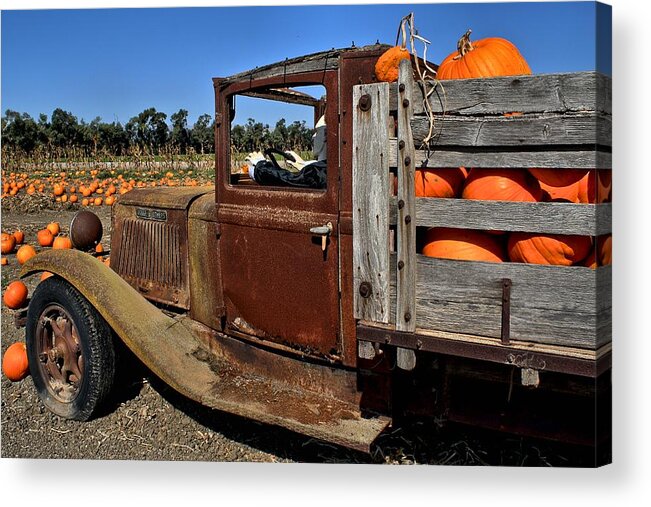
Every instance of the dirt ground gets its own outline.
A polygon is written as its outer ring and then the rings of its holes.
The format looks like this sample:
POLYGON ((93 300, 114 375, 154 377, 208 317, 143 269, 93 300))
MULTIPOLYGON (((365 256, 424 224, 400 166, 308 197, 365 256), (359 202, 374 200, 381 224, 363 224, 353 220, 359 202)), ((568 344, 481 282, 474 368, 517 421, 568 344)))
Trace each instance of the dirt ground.
MULTIPOLYGON (((130 373, 121 379, 109 405, 99 417, 84 423, 62 419, 46 410, 40 402, 30 378, 14 384, 3 375, 1 385, 1 454, 3 458, 40 458, 146 460, 355 463, 538 466, 586 466, 592 459, 588 450, 540 441, 452 426, 442 428, 432 423, 412 421, 391 429, 379 438, 370 455, 352 451, 277 428, 205 408, 179 395, 156 379, 146 368, 133 359, 133 364, 126 368, 130 373)), ((46 197, 35 197, 21 201, 2 202, 2 231, 12 231, 19 227, 24 231, 26 242, 35 244, 36 232, 51 221, 59 221, 65 233, 77 208, 72 204, 61 205, 46 197)), ((14 341, 24 341, 24 329, 15 329, 12 312, 2 305, 2 354, 14 341)), ((2 267, 2 291, 16 277, 20 267, 12 253, 8 265, 2 267)), ((104 228, 103 247, 110 249, 110 208, 92 208, 101 218, 104 228)), ((31 293, 39 281, 36 275, 26 282, 31 293)))

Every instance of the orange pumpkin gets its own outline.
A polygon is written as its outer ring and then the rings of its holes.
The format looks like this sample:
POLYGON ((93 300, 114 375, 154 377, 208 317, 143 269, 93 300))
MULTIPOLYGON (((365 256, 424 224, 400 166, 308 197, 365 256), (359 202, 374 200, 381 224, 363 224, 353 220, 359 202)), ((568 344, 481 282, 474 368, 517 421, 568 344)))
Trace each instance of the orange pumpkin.
POLYGON ((54 236, 49 229, 44 229, 37 232, 37 240, 40 246, 44 247, 48 247, 52 246, 54 240, 54 236))
POLYGON ((74 194, 70 196, 69 201, 72 203, 76 203, 78 200, 78 196, 75 194, 74 194))
POLYGON ((391 82, 395 82, 398 78, 399 65, 402 60, 410 58, 410 54, 404 47, 398 46, 394 46, 383 53, 378 59, 375 66, 375 75, 378 81, 391 82))
POLYGON ((20 264, 23 264, 36 255, 37 253, 33 246, 29 245, 22 245, 18 250, 16 254, 17 259, 20 264))
POLYGON ((53 274, 52 272, 44 271, 41 276, 40 279, 42 281, 43 281, 52 276, 53 276, 53 274))
POLYGON ((528 171, 542 184, 555 187, 564 187, 579 182, 582 178, 588 174, 589 170, 583 169, 558 169, 532 168, 528 171))
POLYGON ((6 233, 2 233, 1 244, 1 254, 7 254, 12 253, 15 247, 16 242, 14 236, 6 233))
POLYGON ((16 342, 7 348, 2 361, 2 368, 3 372, 8 379, 14 382, 20 381, 29 374, 29 367, 26 346, 24 342, 16 342))
POLYGON ((50 231, 53 236, 56 236, 60 231, 60 226, 58 222, 52 222, 48 224, 46 228, 50 231))
POLYGON ((578 182, 565 186, 551 186, 541 182, 540 185, 543 192, 542 201, 565 201, 575 203, 579 203, 579 192, 580 188, 578 182))
POLYGON ((73 245, 71 239, 67 236, 57 236, 54 240, 52 247, 54 249, 72 249, 73 245))
POLYGON ((2 257, 1 259, 0 257, 0 265, 5 266, 3 265, 8 265, 8 259, 6 257, 2 257))
POLYGON ((471 230, 443 228, 431 228, 426 232, 422 252, 425 256, 449 259, 494 262, 503 262, 505 258, 503 245, 498 236, 488 234, 484 232, 471 230))
POLYGON ((13 236, 15 240, 16 245, 19 245, 23 243, 24 241, 24 235, 23 231, 19 229, 20 230, 16 230, 13 234, 13 236))
POLYGON ((100 243, 98 243, 95 248, 95 252, 97 253, 101 253, 104 252, 104 249, 102 244, 100 243))
POLYGON ((599 236, 597 240, 598 259, 599 265, 610 265, 612 262, 612 235, 608 235, 604 236, 599 236))
POLYGON ((506 39, 494 37, 482 39, 474 42, 470 41, 470 29, 459 40, 457 44, 457 50, 446 57, 440 65, 437 72, 437 78, 441 80, 517 75, 525 75, 532 74, 529 66, 515 45, 506 39))
POLYGON ((538 264, 560 265, 567 266, 579 263, 587 256, 592 246, 592 239, 588 236, 564 235, 551 235, 532 233, 513 232, 509 235, 507 247, 509 259, 514 262, 538 264))
POLYGON ((540 201, 542 197, 542 191, 537 180, 526 171, 510 169, 472 169, 467 177, 462 194, 462 198, 468 199, 510 201, 540 201))
POLYGON ((441 169, 417 169, 415 172, 415 195, 421 197, 453 198, 458 196, 465 178, 464 172, 459 168, 445 168, 441 169))
POLYGON ((582 266, 588 267, 592 269, 596 269, 598 265, 597 259, 596 252, 595 248, 593 247, 588 255, 584 260, 582 264, 584 265, 582 266))
POLYGON ((109 206, 113 205, 115 201, 115 197, 112 195, 110 195, 105 198, 105 204, 109 206))
POLYGON ((22 281, 14 281, 9 284, 4 294, 3 299, 6 306, 11 309, 19 309, 25 306, 28 294, 28 289, 22 281))
POLYGON ((579 202, 584 203, 601 203, 610 201, 610 194, 612 187, 612 174, 611 170, 591 170, 578 183, 579 187, 578 194, 579 202))

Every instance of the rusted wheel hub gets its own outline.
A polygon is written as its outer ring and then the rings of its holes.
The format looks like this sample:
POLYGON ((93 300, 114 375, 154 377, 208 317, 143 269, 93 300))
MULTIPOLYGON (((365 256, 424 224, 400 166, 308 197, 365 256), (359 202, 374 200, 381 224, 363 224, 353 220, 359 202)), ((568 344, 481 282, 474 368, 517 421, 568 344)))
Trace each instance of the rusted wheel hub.
POLYGON ((43 377, 46 381, 47 388, 51 395, 61 402, 68 403, 77 398, 83 377, 84 361, 78 331, 69 313, 61 305, 53 304, 46 307, 39 317, 36 332, 36 341, 43 377))

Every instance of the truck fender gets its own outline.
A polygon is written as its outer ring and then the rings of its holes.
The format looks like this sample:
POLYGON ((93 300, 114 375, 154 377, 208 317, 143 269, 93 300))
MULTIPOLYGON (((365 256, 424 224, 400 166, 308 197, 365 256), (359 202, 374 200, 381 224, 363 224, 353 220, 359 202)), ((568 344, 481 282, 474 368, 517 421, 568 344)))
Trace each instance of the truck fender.
POLYGON ((201 344, 188 328, 179 320, 169 317, 148 301, 111 269, 89 254, 76 250, 62 250, 43 251, 25 263, 20 273, 21 278, 43 271, 49 271, 64 279, 76 288, 102 316, 113 330, 135 355, 157 376, 175 390, 199 402, 205 390, 205 381, 213 377, 207 365, 196 360, 201 344))

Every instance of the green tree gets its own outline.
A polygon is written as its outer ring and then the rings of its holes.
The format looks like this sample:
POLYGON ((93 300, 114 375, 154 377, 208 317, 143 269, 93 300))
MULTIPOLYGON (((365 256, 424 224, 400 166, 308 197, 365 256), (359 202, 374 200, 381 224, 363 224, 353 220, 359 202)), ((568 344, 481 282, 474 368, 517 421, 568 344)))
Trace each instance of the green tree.
POLYGON ((165 113, 156 111, 153 107, 145 110, 137 116, 130 119, 124 127, 129 137, 131 143, 139 145, 140 147, 149 149, 153 153, 157 153, 161 147, 165 145, 168 140, 169 131, 166 121, 167 116, 165 113))
POLYGON ((29 114, 25 113, 20 113, 10 110, 6 110, 2 123, 2 141, 9 146, 16 147, 26 152, 31 152, 37 146, 39 129, 37 124, 29 114))
POLYGON ((198 118, 192 128, 190 135, 192 144, 195 150, 200 153, 209 153, 214 152, 214 122, 212 122, 212 116, 208 114, 201 114, 198 118))
POLYGON ((83 141, 83 134, 77 119, 73 114, 57 107, 53 112, 51 117, 50 128, 51 134, 50 139, 55 146, 65 148, 82 145, 83 141))
POLYGON ((171 143, 179 148, 181 153, 185 154, 190 141, 190 137, 187 125, 188 110, 180 109, 178 112, 171 115, 172 129, 170 137, 171 143))

